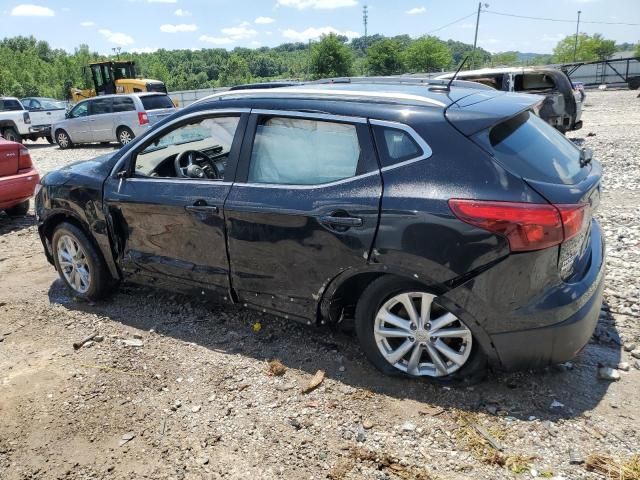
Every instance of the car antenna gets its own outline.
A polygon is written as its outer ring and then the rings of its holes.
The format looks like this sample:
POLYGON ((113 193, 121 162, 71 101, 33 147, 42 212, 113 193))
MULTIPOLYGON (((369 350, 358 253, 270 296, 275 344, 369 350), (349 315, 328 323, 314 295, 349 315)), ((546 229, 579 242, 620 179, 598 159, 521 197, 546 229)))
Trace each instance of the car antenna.
POLYGON ((468 54, 464 59, 447 85, 446 89, 449 91, 453 81, 454 81, 465 64, 470 57, 468 54))

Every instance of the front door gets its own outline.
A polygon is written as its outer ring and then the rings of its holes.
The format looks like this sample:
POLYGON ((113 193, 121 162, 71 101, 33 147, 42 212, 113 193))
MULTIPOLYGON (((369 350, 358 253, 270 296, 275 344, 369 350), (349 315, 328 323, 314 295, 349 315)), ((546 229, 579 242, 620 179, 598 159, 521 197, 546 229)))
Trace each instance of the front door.
POLYGON ((129 177, 121 180, 115 177, 109 178, 105 185, 104 201, 111 227, 120 243, 117 247, 119 265, 125 275, 141 282, 174 285, 180 290, 195 288, 203 293, 226 294, 229 287, 228 264, 224 232, 223 204, 231 188, 231 175, 239 154, 242 135, 248 116, 239 112, 212 112, 199 113, 169 124, 132 150, 128 163, 129 177))
POLYGON ((85 101, 77 104, 69 113, 69 120, 65 122, 62 128, 66 130, 72 141, 76 143, 83 143, 90 142, 91 134, 90 136, 89 117, 89 101, 85 101))
POLYGON ((316 307, 326 285, 340 273, 348 269, 363 266, 367 263, 377 227, 382 187, 377 160, 365 119, 306 113, 264 112, 253 110, 245 138, 236 180, 225 203, 225 213, 233 287, 242 303, 250 303, 266 310, 279 312, 304 321, 315 320, 316 307))

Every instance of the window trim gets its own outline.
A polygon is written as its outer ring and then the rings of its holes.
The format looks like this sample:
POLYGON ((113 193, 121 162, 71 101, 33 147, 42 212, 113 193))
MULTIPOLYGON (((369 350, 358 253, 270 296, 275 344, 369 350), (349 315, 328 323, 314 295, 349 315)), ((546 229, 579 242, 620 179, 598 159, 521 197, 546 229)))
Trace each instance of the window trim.
POLYGON ((249 108, 227 108, 225 109, 210 109, 197 111, 174 119, 164 124, 156 130, 149 130, 147 134, 139 137, 140 141, 132 148, 123 154, 121 158, 117 161, 110 174, 111 178, 117 178, 119 172, 126 172, 127 180, 138 180, 142 181, 157 180, 182 183, 187 182, 215 182, 216 185, 222 183, 233 182, 241 153, 242 145, 248 122, 244 121, 250 112, 249 108), (225 116, 239 116, 239 121, 231 148, 238 142, 238 156, 234 159, 233 164, 225 169, 225 177, 221 180, 208 180, 183 178, 144 177, 135 175, 135 159, 138 153, 146 148, 156 138, 197 118, 225 116), (228 173, 230 178, 226 178, 228 173))
POLYGON ((371 125, 399 130, 406 132, 416 143, 422 149, 422 154, 416 157, 412 158, 380 168, 380 172, 384 172, 398 168, 420 161, 430 158, 434 154, 428 143, 411 127, 403 123, 398 122, 374 119, 370 119, 369 122, 371 125))

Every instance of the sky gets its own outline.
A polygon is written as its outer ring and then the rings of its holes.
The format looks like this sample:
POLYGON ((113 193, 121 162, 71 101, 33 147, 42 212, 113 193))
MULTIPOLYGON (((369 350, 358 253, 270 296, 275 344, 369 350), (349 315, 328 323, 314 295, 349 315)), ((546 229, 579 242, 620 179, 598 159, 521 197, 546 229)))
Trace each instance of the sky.
MULTIPOLYGON (((476 14, 479 3, 475 0, 144 0, 108 0, 101 2, 81 0, 0 0, 0 36, 34 35, 37 39, 48 41, 52 47, 71 51, 83 42, 102 54, 112 53, 112 48, 119 47, 124 51, 148 52, 158 49, 187 49, 274 46, 287 42, 315 40, 324 33, 335 32, 351 37, 363 35, 362 6, 368 5, 368 32, 389 36, 404 34, 416 37, 431 33, 441 38, 473 43, 476 14)), ((550 53, 559 39, 575 33, 577 12, 582 10, 580 31, 590 34, 598 32, 619 42, 640 42, 640 0, 487 0, 487 5, 483 2, 478 39, 479 46, 492 52, 515 50, 525 52, 550 53), (569 20, 565 22, 524 19, 499 14, 509 14, 569 20), (586 22, 633 23, 637 25, 594 24, 586 22)))

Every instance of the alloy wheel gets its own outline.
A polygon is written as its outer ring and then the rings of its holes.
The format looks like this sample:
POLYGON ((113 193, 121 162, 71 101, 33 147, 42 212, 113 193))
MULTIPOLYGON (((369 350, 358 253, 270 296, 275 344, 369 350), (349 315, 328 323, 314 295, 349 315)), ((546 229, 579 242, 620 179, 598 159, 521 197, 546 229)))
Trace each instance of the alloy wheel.
POLYGON ((119 135, 119 140, 122 145, 126 145, 132 141, 132 137, 131 133, 127 130, 122 130, 119 135))
POLYGON ((91 283, 91 273, 86 253, 77 240, 69 235, 63 235, 58 239, 57 250, 58 263, 63 276, 72 289, 78 293, 83 294, 89 290, 91 283))
POLYGON ((401 371, 413 376, 443 377, 458 371, 467 361, 471 352, 473 338, 471 332, 460 319, 434 302, 435 296, 424 292, 406 292, 394 296, 385 302, 377 312, 374 323, 374 337, 379 351, 389 364, 401 371))
POLYGON ((65 133, 61 132, 62 133, 58 133, 57 138, 58 145, 62 148, 67 148, 69 144, 69 139, 67 135, 65 133))

